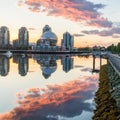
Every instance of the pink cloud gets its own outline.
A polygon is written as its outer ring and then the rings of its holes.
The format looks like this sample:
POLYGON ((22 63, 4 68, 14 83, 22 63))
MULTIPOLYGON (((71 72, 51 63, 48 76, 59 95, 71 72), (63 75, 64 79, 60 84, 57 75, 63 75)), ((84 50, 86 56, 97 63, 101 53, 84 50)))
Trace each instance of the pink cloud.
POLYGON ((114 38, 120 38, 120 27, 114 27, 112 28, 100 31, 98 30, 91 30, 89 31, 85 30, 81 32, 89 35, 97 35, 105 37, 106 36, 112 36, 114 38))
MULTIPOLYGON (((105 5, 101 4, 95 4, 86 0, 26 0, 21 4, 26 5, 27 5, 29 10, 33 12, 46 12, 48 16, 58 16, 63 17, 70 20, 86 24, 91 26, 104 27, 110 27, 112 26, 112 22, 111 22, 105 18, 103 18, 101 14, 98 10, 104 8, 105 5)), ((20 1, 19 3, 21 3, 20 1)))

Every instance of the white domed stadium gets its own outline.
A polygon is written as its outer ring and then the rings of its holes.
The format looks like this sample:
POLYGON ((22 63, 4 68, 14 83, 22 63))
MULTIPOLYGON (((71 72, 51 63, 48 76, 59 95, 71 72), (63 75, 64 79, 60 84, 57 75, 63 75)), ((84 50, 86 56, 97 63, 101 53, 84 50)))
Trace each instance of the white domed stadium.
POLYGON ((50 31, 47 31, 43 33, 41 37, 41 39, 50 39, 57 40, 57 38, 56 34, 50 31))
POLYGON ((54 46, 56 46, 57 40, 58 39, 55 33, 52 32, 50 27, 47 25, 43 28, 43 33, 39 41, 38 42, 39 45, 54 46))

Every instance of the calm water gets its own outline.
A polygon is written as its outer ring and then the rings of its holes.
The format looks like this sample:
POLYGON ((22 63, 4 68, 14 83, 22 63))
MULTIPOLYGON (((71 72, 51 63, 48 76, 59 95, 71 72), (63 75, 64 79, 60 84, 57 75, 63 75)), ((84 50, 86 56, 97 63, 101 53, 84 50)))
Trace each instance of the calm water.
MULTIPOLYGON (((94 99, 94 95, 98 87, 99 72, 94 72, 93 57, 91 56, 74 56, 66 55, 68 56, 58 55, 60 56, 54 55, 13 55, 12 59, 4 56, 0 56, 0 97, 0 120, 91 120, 93 115, 93 110, 95 107, 94 99)), ((95 69, 100 69, 100 59, 96 57, 95 62, 95 69)), ((102 64, 105 64, 107 62, 104 60, 102 60, 102 64)))

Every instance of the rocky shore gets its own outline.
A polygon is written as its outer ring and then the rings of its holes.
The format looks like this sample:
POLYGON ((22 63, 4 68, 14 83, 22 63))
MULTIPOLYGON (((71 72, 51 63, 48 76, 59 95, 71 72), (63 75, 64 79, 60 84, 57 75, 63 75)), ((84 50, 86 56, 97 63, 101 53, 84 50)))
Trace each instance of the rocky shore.
POLYGON ((120 120, 119 116, 120 114, 120 110, 118 109, 116 105, 116 101, 112 98, 110 91, 110 86, 109 82, 110 82, 108 77, 107 66, 108 65, 103 65, 101 68, 100 72, 99 87, 99 88, 95 95, 96 109, 95 111, 94 109, 94 113, 93 120, 120 120))

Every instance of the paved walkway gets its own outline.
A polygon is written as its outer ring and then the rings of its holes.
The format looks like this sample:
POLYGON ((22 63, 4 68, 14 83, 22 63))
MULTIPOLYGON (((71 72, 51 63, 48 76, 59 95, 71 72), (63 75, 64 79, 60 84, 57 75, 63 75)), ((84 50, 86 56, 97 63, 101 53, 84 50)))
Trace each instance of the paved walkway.
POLYGON ((120 56, 114 54, 110 54, 109 52, 108 57, 108 59, 113 65, 116 69, 120 76, 120 56))

